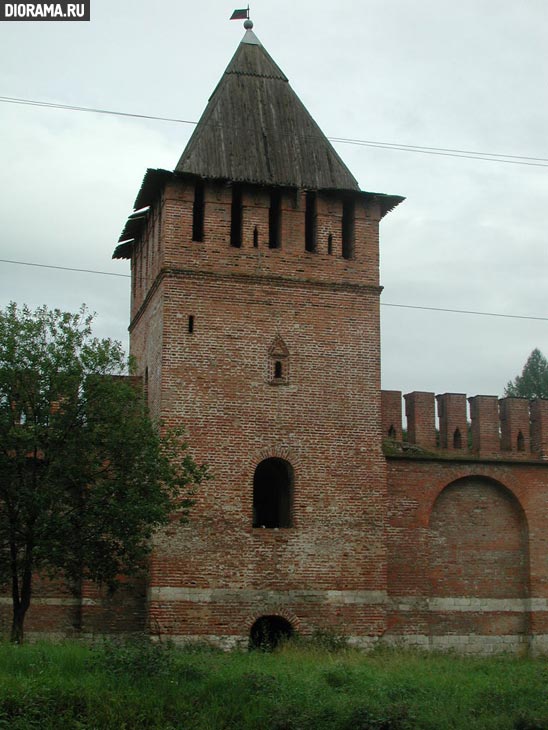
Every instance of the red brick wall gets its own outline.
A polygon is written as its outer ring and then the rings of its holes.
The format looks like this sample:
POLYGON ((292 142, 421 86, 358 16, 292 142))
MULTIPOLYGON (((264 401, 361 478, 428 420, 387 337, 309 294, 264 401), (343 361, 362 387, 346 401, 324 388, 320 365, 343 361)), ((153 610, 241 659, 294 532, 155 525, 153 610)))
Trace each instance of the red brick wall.
POLYGON ((405 396, 409 444, 402 443, 400 393, 384 393, 381 414, 378 261, 379 206, 371 199, 356 204, 354 258, 344 260, 341 249, 342 199, 334 193, 317 195, 317 253, 304 251, 305 192, 282 192, 281 248, 268 248, 268 189, 244 187, 242 248, 230 247, 231 187, 220 183, 206 184, 204 242, 192 242, 193 184, 173 181, 154 206, 132 261, 135 282, 132 300, 131 347, 154 417, 173 425, 185 424, 194 459, 208 464, 212 478, 200 487, 189 525, 181 526, 176 519, 155 538, 146 598, 143 583, 128 584, 113 600, 86 585, 80 602, 67 598, 54 587, 43 585, 36 602, 28 619, 31 629, 69 632, 77 619, 84 633, 134 631, 147 625, 152 633, 182 638, 210 638, 232 645, 246 642, 251 627, 260 615, 281 615, 304 634, 319 629, 341 631, 359 643, 380 639, 485 651, 514 648, 534 633, 541 648, 548 649, 548 480, 544 461, 548 456, 548 401, 538 401, 529 408, 512 398, 500 403, 489 397, 472 398, 473 444, 469 449, 466 396, 452 393, 438 398, 440 437, 436 438, 434 393, 412 393, 405 396), (291 528, 265 529, 252 527, 254 471, 261 460, 274 457, 289 462, 293 470, 291 528), (283 379, 273 379, 273 358, 283 357, 283 379), (396 432, 384 457, 381 444, 392 424, 396 432), (454 449, 453 434, 457 426, 462 436, 461 448, 454 449))
POLYGON ((249 275, 296 281, 309 280, 337 286, 352 284, 378 286, 379 279, 378 226, 380 214, 378 202, 360 200, 356 205, 355 238, 355 258, 349 261, 341 256, 341 226, 342 202, 336 194, 318 194, 317 209, 317 254, 304 251, 304 226, 305 212, 304 191, 285 191, 282 196, 282 244, 280 249, 268 249, 268 191, 261 188, 250 186, 243 189, 243 241, 241 249, 230 247, 231 187, 220 183, 206 185, 205 193, 205 210, 204 243, 192 242, 192 208, 194 189, 193 184, 175 180, 168 184, 165 191, 161 241, 164 252, 161 257, 167 267, 203 273, 249 275), (259 233, 259 247, 253 248, 253 232, 256 225, 259 233), (328 255, 327 251, 329 232, 333 237, 333 255, 328 255))
MULTIPOLYGON (((343 260, 340 239, 342 204, 336 196, 318 196, 318 253, 304 251, 304 193, 285 192, 283 196, 281 249, 268 249, 268 190, 244 188, 243 243, 239 249, 229 245, 231 189, 222 185, 206 186, 204 243, 191 242, 193 187, 175 183, 167 189, 161 241, 166 270, 161 286, 149 296, 132 326, 132 352, 140 363, 139 374, 149 367, 149 382, 160 371, 160 416, 169 424, 185 423, 194 458, 208 463, 213 478, 200 488, 189 527, 176 524, 157 537, 150 584, 151 622, 163 632, 175 634, 246 636, 257 615, 286 611, 302 630, 343 626, 352 634, 380 634, 384 627, 384 605, 379 604, 379 593, 387 590, 384 527, 386 497, 384 461, 381 450, 380 417, 378 248, 377 233, 379 212, 375 205, 356 207, 355 260, 343 260), (293 527, 279 530, 252 528, 253 474, 261 459, 282 455, 294 469, 293 527), (272 385, 269 349, 279 336, 287 346, 289 378, 285 384, 272 385), (326 253, 329 232, 333 237, 333 254, 326 253), (259 248, 252 247, 255 226, 259 235, 259 248), (188 332, 188 316, 194 317, 194 332, 188 332)), ((151 403, 157 400, 148 386, 151 403)))
MULTIPOLYGON (((542 637, 548 633, 548 558, 544 543, 548 520, 546 508, 548 485, 545 469, 541 463, 531 463, 391 457, 388 461, 389 507, 388 552, 388 579, 392 610, 389 621, 390 631, 394 635, 509 637, 532 631, 542 637)), ((493 640, 490 648, 498 646, 493 640)))

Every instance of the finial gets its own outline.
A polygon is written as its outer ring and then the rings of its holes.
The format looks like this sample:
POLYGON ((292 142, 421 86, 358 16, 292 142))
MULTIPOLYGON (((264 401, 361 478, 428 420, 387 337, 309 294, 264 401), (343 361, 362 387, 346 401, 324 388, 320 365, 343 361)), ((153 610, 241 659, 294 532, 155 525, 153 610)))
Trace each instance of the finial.
POLYGON ((231 16, 229 20, 236 20, 245 19, 244 26, 245 30, 250 30, 253 28, 253 24, 249 17, 250 9, 248 4, 247 9, 235 9, 231 16))

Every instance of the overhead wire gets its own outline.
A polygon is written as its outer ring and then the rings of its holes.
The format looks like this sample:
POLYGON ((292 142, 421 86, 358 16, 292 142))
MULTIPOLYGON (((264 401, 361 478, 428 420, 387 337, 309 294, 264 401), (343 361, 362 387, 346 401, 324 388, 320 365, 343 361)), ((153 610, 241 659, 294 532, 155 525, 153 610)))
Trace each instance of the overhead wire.
POLYGON ((125 278, 131 278, 131 275, 112 272, 78 268, 55 265, 44 264, 33 262, 26 262, 14 260, 0 259, 0 263, 4 263, 13 264, 32 267, 52 269, 74 272, 96 274, 125 278))
MULTIPOLYGON (((548 158, 501 153, 494 153, 454 148, 441 148, 429 146, 425 146, 357 139, 344 137, 327 136, 331 142, 399 151, 486 161, 518 165, 541 167, 548 167, 548 158)), ((18 97, 0 96, 0 103, 5 103, 40 107, 124 117, 191 125, 196 126, 198 121, 177 118, 143 114, 76 105, 72 105, 18 97)))
MULTIPOLYGON (((453 148, 442 148, 339 137, 327 137, 332 142, 359 146, 436 155, 531 166, 548 167, 548 158, 498 153, 490 153, 472 150, 464 150, 453 148)), ((142 114, 75 105, 70 105, 16 97, 0 96, 0 103, 8 103, 91 113, 192 125, 197 125, 197 121, 176 118, 142 114)), ((381 306, 399 308, 459 314, 539 321, 548 321, 548 317, 544 317, 448 308, 381 302, 381 306)), ((1 263, 13 264, 34 267, 131 279, 130 275, 112 272, 19 261, 4 259, 0 259, 1 263)))
MULTIPOLYGON (((388 307, 437 312, 504 318, 537 321, 548 321, 548 317, 502 313, 488 312, 476 310, 469 310, 406 304, 381 302, 381 306, 388 307)), ((38 263, 4 259, 0 259, 0 263, 3 263, 73 272, 108 276, 124 278, 131 278, 131 275, 104 271, 38 263)), ((145 280, 144 276, 141 281, 145 280)))
POLYGON ((59 109, 63 110, 84 112, 143 119, 178 123, 183 124, 196 125, 198 122, 176 118, 172 118, 117 111, 83 106, 62 104, 38 100, 26 99, 15 97, 0 96, 0 103, 7 103, 59 109))

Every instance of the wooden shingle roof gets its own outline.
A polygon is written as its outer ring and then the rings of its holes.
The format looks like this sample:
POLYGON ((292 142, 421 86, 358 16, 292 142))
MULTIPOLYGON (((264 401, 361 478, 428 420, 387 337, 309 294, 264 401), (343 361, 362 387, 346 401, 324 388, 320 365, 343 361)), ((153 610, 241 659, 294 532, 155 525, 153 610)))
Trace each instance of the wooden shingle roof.
POLYGON ((314 189, 360 190, 357 182, 290 86, 286 77, 264 48, 252 31, 248 30, 211 97, 205 110, 175 169, 175 173, 190 173, 205 178, 314 189))

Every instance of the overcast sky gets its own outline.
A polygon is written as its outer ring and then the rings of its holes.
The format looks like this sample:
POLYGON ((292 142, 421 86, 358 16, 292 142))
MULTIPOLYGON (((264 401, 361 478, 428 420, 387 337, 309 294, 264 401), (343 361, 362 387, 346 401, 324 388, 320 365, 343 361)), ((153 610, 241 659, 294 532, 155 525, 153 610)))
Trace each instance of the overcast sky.
MULTIPOLYGON (((353 0, 260 0, 250 6, 255 31, 327 136, 548 159, 548 104, 547 93, 548 3, 544 0, 353 0)), ((404 195, 407 200, 383 220, 381 231, 382 302, 547 317, 548 161, 532 166, 340 144, 334 145, 365 190, 404 195)), ((129 263, 110 258, 147 166, 173 169, 194 127, 189 125, 0 103, 0 258, 128 275, 129 263)), ((238 2, 223 0, 145 2, 141 0, 91 0, 91 22, 0 22, 0 95, 196 121, 243 35, 242 23, 227 20, 238 2)), ((383 306, 382 311, 383 388, 501 395, 507 381, 517 375, 534 346, 548 354, 548 322, 451 314, 383 306)), ((97 312, 96 333, 127 341, 130 279, 0 263, 0 307, 11 301, 74 310, 83 302, 97 312)))

